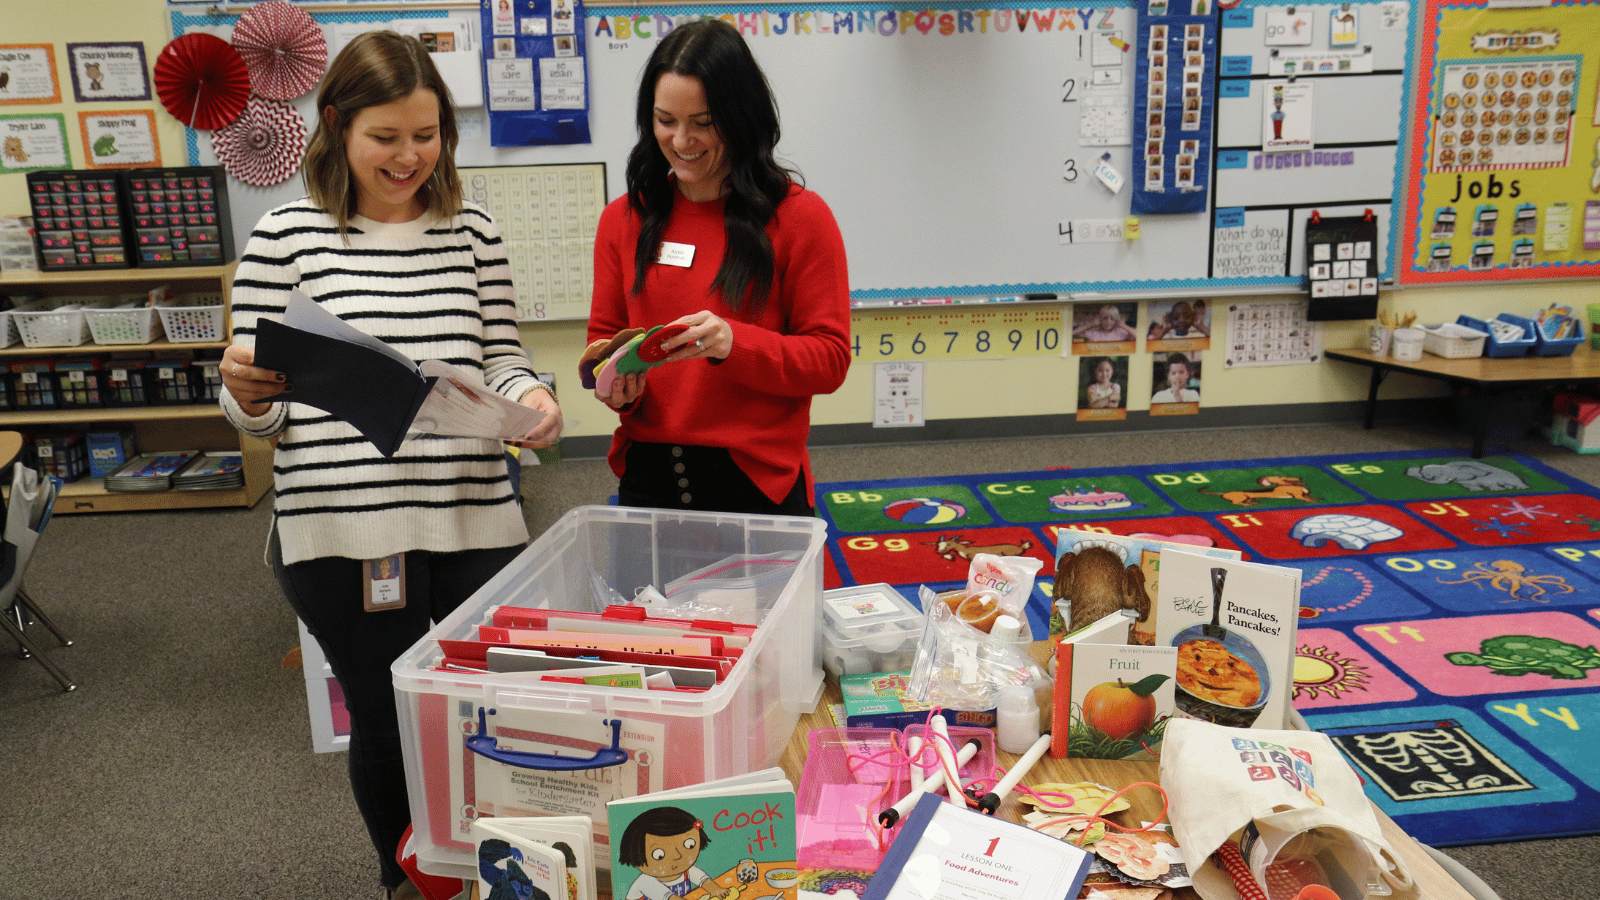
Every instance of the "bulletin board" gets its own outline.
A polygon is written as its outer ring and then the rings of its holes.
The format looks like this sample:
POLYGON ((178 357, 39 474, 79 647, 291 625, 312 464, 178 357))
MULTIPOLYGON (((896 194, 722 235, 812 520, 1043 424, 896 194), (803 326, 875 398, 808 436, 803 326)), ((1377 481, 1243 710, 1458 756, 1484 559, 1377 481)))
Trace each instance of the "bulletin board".
MULTIPOLYGON (((605 163, 605 197, 622 195, 626 156, 636 139, 633 117, 638 75, 660 35, 685 19, 715 14, 738 26, 763 67, 778 99, 783 130, 778 152, 833 209, 846 242, 853 300, 1047 293, 1080 296, 1099 292, 1225 294, 1247 286, 1299 286, 1302 276, 1295 225, 1315 207, 1329 214, 1376 206, 1387 230, 1394 193, 1408 15, 1363 14, 1361 34, 1380 63, 1374 76, 1316 72, 1301 77, 1319 84, 1317 147, 1286 167, 1261 152, 1262 93, 1251 88, 1270 71, 1259 12, 1270 5, 1248 0, 1217 15, 1220 68, 1232 63, 1238 88, 1217 98, 1213 203, 1201 213, 1141 216, 1132 237, 1129 189, 1114 192, 1091 173, 1106 164, 1128 179, 1136 175, 1131 122, 1140 52, 1133 44, 1144 4, 1090 0, 1066 8, 1048 0, 949 3, 610 5, 592 0, 585 8, 591 144, 492 148, 482 105, 458 109, 462 138, 456 161, 465 168, 605 163)), ((461 11, 355 4, 346 11, 314 7, 311 14, 326 30, 461 15, 461 11)), ((229 185, 240 243, 265 210, 304 194, 298 177, 268 190, 229 185)), ((226 29, 216 15, 178 4, 169 8, 174 32, 226 29)), ((584 318, 586 303, 548 303, 545 318, 584 318)), ((191 161, 209 165, 209 140, 190 136, 191 161)), ((1409 11, 1405 2, 1340 4, 1409 11)), ((310 97, 295 103, 310 123, 310 97)))
POLYGON ((1225 283, 1262 282, 1301 286, 1306 272, 1304 236, 1307 222, 1316 212, 1325 217, 1374 213, 1380 237, 1376 270, 1384 281, 1393 280, 1395 211, 1404 187, 1401 141, 1413 15, 1407 2, 1297 4, 1248 1, 1221 13, 1216 172, 1211 253, 1212 276, 1225 283), (1354 16, 1354 44, 1334 26, 1346 16, 1354 16), (1280 122, 1281 137, 1273 138, 1273 112, 1291 110, 1280 122), (1288 95, 1292 105, 1274 106, 1278 95, 1288 95), (1295 113, 1308 113, 1296 131, 1295 113))
POLYGON ((1478 3, 1428 1, 1423 11, 1421 53, 1415 98, 1418 126, 1411 135, 1412 180, 1407 200, 1402 284, 1595 277, 1600 274, 1600 2, 1573 2, 1537 7, 1487 8, 1478 3))

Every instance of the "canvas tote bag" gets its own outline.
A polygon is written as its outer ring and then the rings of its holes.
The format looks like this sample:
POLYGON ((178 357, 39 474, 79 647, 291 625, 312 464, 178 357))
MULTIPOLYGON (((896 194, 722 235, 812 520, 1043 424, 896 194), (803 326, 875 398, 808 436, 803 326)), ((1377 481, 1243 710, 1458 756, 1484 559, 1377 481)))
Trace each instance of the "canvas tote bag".
POLYGON ((1386 897, 1401 900, 1420 896, 1409 873, 1387 842, 1355 772, 1326 735, 1312 731, 1231 728, 1197 720, 1175 718, 1169 721, 1161 754, 1160 779, 1170 801, 1170 817, 1176 838, 1189 862, 1196 889, 1206 900, 1236 900, 1240 897, 1228 872, 1209 859, 1220 846, 1232 842, 1265 893, 1267 867, 1278 860, 1315 860, 1343 900, 1386 897))

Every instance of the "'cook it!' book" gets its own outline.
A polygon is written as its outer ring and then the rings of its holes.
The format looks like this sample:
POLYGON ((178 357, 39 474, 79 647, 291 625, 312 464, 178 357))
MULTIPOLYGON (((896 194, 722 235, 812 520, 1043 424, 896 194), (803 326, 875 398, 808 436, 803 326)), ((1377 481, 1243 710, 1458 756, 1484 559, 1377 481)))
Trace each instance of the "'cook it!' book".
POLYGON ((613 896, 620 900, 670 900, 674 898, 732 900, 779 897, 795 900, 798 881, 795 790, 781 768, 773 767, 751 773, 685 787, 613 800, 606 804, 609 823, 613 896))

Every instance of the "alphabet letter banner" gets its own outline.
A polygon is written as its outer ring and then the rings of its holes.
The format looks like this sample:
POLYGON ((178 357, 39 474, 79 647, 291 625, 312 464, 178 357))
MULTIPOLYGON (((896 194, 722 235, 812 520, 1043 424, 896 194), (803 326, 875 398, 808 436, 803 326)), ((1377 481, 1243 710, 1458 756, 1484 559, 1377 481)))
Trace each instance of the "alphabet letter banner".
POLYGON ((1412 167, 1398 275, 1404 284, 1524 279, 1594 277, 1600 274, 1600 51, 1600 0, 1540 7, 1490 8, 1460 0, 1427 0, 1420 26, 1421 54, 1410 155, 1412 167))

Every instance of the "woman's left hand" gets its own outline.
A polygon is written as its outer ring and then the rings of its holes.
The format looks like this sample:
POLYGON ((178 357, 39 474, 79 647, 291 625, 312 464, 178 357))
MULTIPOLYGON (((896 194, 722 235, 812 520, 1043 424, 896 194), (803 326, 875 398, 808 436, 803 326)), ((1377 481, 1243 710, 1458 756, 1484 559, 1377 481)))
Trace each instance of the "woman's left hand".
POLYGON ((696 358, 725 359, 731 352, 734 336, 731 326, 723 319, 707 310, 703 310, 680 318, 671 324, 683 324, 690 327, 675 339, 671 346, 663 345, 670 353, 665 362, 696 358))
POLYGON ((558 403, 550 391, 540 388, 535 388, 528 391, 521 399, 521 404, 545 413, 545 417, 520 440, 507 442, 523 447, 538 449, 552 446, 560 439, 563 423, 562 415, 558 403))

